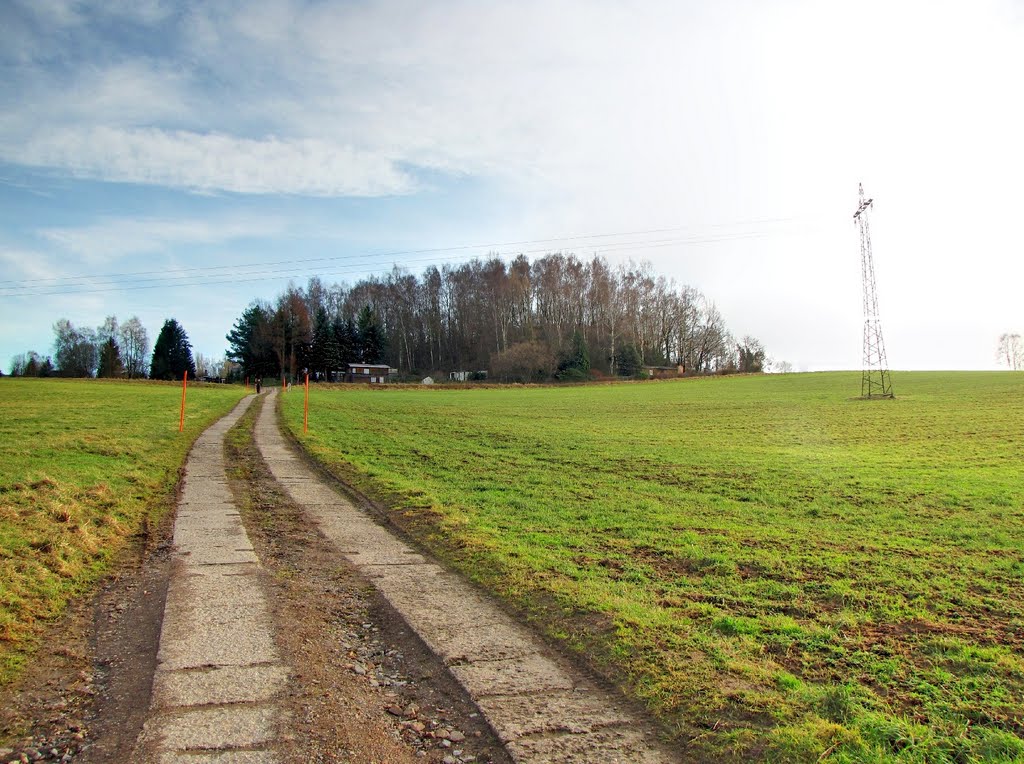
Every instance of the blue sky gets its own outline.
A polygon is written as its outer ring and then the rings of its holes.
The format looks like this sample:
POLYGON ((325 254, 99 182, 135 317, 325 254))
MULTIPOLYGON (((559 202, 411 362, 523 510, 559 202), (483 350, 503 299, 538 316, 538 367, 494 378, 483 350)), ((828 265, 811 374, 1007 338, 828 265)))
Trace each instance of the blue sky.
POLYGON ((859 181, 877 201, 872 224, 883 326, 893 368, 994 368, 997 335, 1024 328, 1024 249, 1018 221, 1024 202, 1024 101, 1019 95, 1024 63, 1024 4, 1018 1, 861 3, 779 2, 439 2, 92 2, 2 0, 0 21, 0 365, 27 349, 49 353, 56 319, 95 327, 109 314, 141 317, 152 338, 171 315, 185 326, 197 351, 219 357, 225 334, 247 304, 319 272, 327 282, 499 252, 559 250, 651 261, 659 272, 700 289, 717 303, 735 333, 760 336, 772 356, 806 369, 859 367, 861 325, 858 241, 851 221, 859 181))

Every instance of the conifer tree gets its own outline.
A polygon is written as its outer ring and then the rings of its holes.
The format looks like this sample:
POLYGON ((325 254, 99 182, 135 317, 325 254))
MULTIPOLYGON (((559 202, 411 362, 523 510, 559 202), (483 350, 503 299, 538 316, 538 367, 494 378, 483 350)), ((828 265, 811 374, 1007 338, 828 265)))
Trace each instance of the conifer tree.
POLYGON ((165 321, 154 347, 150 378, 155 379, 173 380, 180 379, 187 370, 190 377, 194 379, 196 374, 191 345, 184 329, 174 318, 165 321))
POLYGON ((114 337, 110 336, 102 344, 100 348, 97 376, 103 378, 112 378, 124 376, 125 370, 120 354, 120 350, 114 337))

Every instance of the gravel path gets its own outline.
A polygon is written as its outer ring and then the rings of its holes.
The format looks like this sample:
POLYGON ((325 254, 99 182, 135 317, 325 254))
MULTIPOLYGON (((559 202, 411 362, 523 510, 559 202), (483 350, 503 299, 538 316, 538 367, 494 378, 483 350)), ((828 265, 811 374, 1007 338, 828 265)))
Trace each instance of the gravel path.
POLYGON ((289 677, 275 643, 268 601, 260 579, 260 565, 235 506, 226 480, 223 443, 224 435, 251 404, 251 395, 199 437, 188 457, 174 528, 174 568, 165 606, 150 714, 131 760, 167 764, 186 762, 193 764, 261 764, 279 761, 276 748, 285 724, 278 697, 289 677))
POLYGON ((318 524, 321 531, 351 563, 371 581, 425 643, 444 661, 453 675, 474 700, 515 761, 660 764, 678 760, 658 742, 654 729, 611 694, 599 689, 546 646, 544 642, 497 607, 466 582, 420 554, 364 513, 312 471, 279 431, 272 397, 262 411, 256 425, 256 442, 272 474, 318 524))

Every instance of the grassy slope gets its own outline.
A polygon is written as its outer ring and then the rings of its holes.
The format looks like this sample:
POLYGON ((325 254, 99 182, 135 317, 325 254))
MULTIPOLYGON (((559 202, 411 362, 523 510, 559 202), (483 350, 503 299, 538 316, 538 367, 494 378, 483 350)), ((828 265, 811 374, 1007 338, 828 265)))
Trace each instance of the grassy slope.
POLYGON ((232 408, 243 392, 240 387, 196 386, 189 389, 185 433, 178 434, 180 386, 160 383, 77 380, 0 380, 0 385, 0 681, 8 681, 24 659, 42 623, 60 613, 68 599, 95 581, 127 539, 148 519, 169 505, 178 479, 178 471, 192 442, 205 427, 232 408))
MULTIPOLYGON (((309 450, 345 477, 382 496, 444 557, 539 618, 551 633, 583 652, 649 705, 694 756, 721 755, 812 761, 827 752, 831 760, 1016 760, 1024 748, 1024 375, 1007 373, 898 373, 896 401, 858 401, 859 375, 837 373, 697 380, 595 387, 461 391, 415 390, 312 390, 309 450)), ((301 394, 285 398, 286 421, 301 434, 301 394)))

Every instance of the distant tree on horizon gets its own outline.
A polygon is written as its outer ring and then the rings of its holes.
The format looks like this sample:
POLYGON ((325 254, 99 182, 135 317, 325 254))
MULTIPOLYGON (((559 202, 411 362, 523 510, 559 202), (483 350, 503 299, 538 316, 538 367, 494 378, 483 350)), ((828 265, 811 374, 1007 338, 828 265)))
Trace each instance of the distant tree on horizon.
POLYGON ((267 304, 257 300, 249 305, 226 336, 229 346, 226 357, 241 366, 242 376, 253 379, 257 377, 274 377, 281 371, 270 344, 270 324, 273 312, 267 304))
POLYGON ((97 377, 104 378, 118 378, 125 376, 125 369, 120 354, 120 349, 114 337, 110 336, 100 347, 97 377))
POLYGON ((1008 369, 1016 371, 1024 367, 1024 343, 1019 333, 1004 333, 999 338, 997 349, 997 357, 1006 365, 1008 369))
POLYGON ((766 353, 764 348, 760 341, 748 335, 743 337, 737 346, 738 360, 738 371, 742 373, 759 373, 763 371, 766 357, 766 353))
POLYGON ((384 359, 385 342, 381 326, 375 314, 370 305, 364 305, 359 314, 356 325, 358 341, 357 357, 352 360, 370 364, 382 363, 384 359))
POLYGON ((621 346, 617 352, 615 365, 618 376, 628 377, 637 376, 643 368, 643 360, 639 350, 635 344, 628 343, 621 346))
POLYGON ((55 334, 54 358, 60 375, 66 377, 93 377, 98 365, 98 351, 95 332, 90 329, 77 329, 69 320, 61 318, 52 326, 55 334))
POLYGON ((146 377, 146 358, 149 352, 149 338, 146 330, 137 316, 133 316, 118 327, 117 336, 121 358, 127 377, 131 379, 146 377))
POLYGON ((154 346, 150 375, 152 379, 170 380, 181 379, 187 370, 190 378, 195 378, 196 372, 191 345, 184 329, 174 318, 166 319, 154 346))
POLYGON ((573 334, 568 351, 559 362, 557 377, 561 379, 584 379, 588 377, 591 366, 589 353, 583 333, 577 329, 573 334))
POLYGON ((33 350, 12 357, 9 372, 11 377, 45 377, 52 376, 54 369, 52 360, 49 356, 43 357, 33 350))

